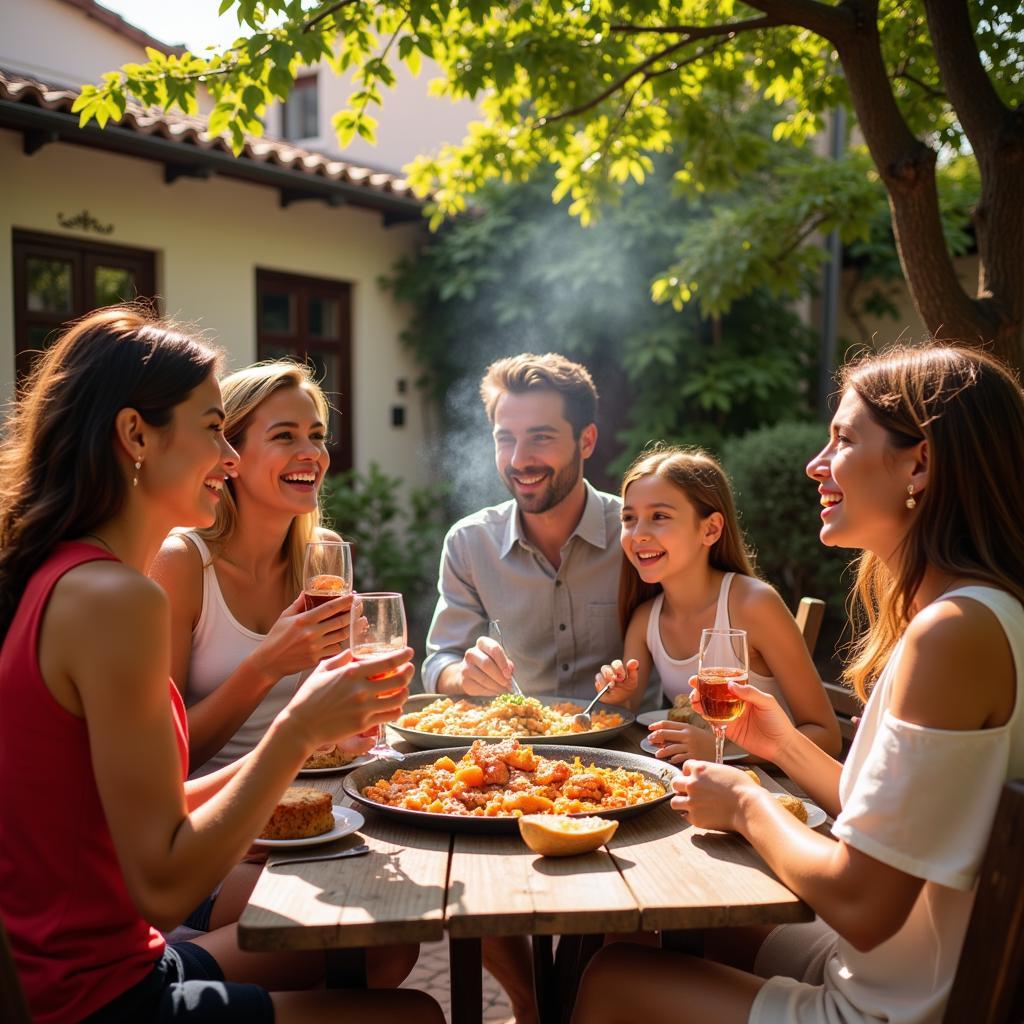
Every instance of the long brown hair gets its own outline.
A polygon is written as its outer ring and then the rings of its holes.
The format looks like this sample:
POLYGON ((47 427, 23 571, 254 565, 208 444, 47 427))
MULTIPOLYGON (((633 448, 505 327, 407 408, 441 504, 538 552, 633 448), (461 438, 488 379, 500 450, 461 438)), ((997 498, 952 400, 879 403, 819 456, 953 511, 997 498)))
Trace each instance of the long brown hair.
MULTIPOLYGON (((627 469, 622 482, 621 495, 625 502, 629 485, 644 477, 659 476, 680 490, 690 502, 702 519, 717 511, 723 516, 724 523, 721 535, 709 550, 709 562, 715 569, 750 576, 756 575, 752 556, 740 527, 731 488, 724 470, 715 458, 702 449, 673 446, 659 446, 640 454, 627 469)), ((645 583, 623 553, 623 567, 620 574, 619 601, 620 622, 624 632, 637 607, 662 591, 661 585, 645 583)))
POLYGON ((854 605, 860 624, 845 677, 864 700, 909 621, 912 602, 929 566, 951 575, 983 580, 1024 600, 1024 484, 1020 468, 1024 444, 1024 398, 1019 381, 997 360, 980 351, 954 346, 915 348, 900 346, 843 368, 839 377, 842 389, 852 388, 897 449, 928 442, 928 485, 917 495, 894 575, 876 554, 861 553, 854 590, 854 605))
MULTIPOLYGON (((238 451, 244 447, 246 433, 256 409, 274 394, 288 388, 301 389, 309 395, 326 429, 329 417, 329 406, 326 398, 307 366, 286 360, 260 362, 232 373, 220 381, 225 414, 224 433, 228 442, 238 451)), ((288 576, 295 594, 299 593, 303 584, 303 564, 307 542, 315 539, 321 523, 319 502, 315 510, 294 518, 287 533, 282 550, 288 565, 288 576)), ((233 481, 228 479, 213 527, 198 532, 214 548, 221 547, 230 538, 237 524, 238 514, 233 481)))
POLYGON ((6 634, 28 580, 58 542, 95 531, 122 508, 128 486, 124 468, 114 449, 114 424, 118 411, 127 407, 137 410, 145 422, 159 429, 170 424, 174 408, 214 371, 219 355, 168 321, 155 319, 144 307, 132 305, 100 309, 78 320, 41 356, 25 384, 8 419, 0 447, 0 638, 6 634))

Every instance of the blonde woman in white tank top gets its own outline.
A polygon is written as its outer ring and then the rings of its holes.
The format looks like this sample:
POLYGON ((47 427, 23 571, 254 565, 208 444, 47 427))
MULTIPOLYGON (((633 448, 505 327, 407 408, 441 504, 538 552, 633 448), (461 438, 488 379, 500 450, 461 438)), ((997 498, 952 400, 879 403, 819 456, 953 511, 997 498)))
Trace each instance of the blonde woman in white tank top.
MULTIPOLYGON (((304 366, 276 361, 238 371, 221 381, 226 418, 223 431, 239 453, 236 476, 229 484, 214 529, 198 534, 173 534, 164 545, 150 572, 169 594, 172 618, 172 675, 188 707, 191 774, 205 775, 253 750, 307 672, 347 646, 351 597, 339 598, 307 613, 301 591, 303 539, 340 539, 319 526, 318 493, 329 462, 326 446, 327 402, 304 366)), ((237 920, 259 875, 257 863, 240 863, 211 897, 212 906, 193 916, 201 930, 217 928, 237 920)), ((367 951, 373 985, 398 985, 416 961, 416 945, 367 951)), ((297 955, 291 965, 300 987, 316 982, 323 960, 297 955)), ((355 756, 369 749, 373 738, 356 735, 337 738, 336 745, 355 756)))
MULTIPOLYGON (((654 665, 667 698, 690 692, 690 678, 696 674, 700 632, 709 627, 746 629, 750 651, 750 682, 776 697, 802 733, 829 753, 839 753, 841 739, 836 719, 794 619, 772 587, 755 577, 737 519, 729 484, 720 466, 709 454, 695 449, 661 448, 640 456, 624 474, 621 541, 624 557, 620 610, 627 619, 623 656, 597 673, 595 687, 615 683, 604 700, 638 708, 654 665)), ((678 764, 689 758, 714 760, 714 740, 711 731, 665 719, 650 725, 650 739, 658 748, 657 756, 678 764)))
POLYGON ((714 932, 706 948, 717 963, 663 951, 607 947, 589 967, 576 1004, 576 1024, 604 1024, 669 1019, 678 1024, 940 1024, 956 972, 979 873, 1003 783, 1024 773, 1024 490, 1018 463, 1024 446, 1024 394, 1017 379, 986 354, 963 347, 899 348, 846 368, 828 445, 806 467, 821 495, 822 542, 862 550, 856 593, 873 617, 858 638, 847 677, 867 705, 845 765, 833 760, 794 729, 773 698, 751 686, 734 689, 747 702, 743 716, 727 728, 729 737, 774 762, 835 819, 831 836, 814 833, 786 812, 768 792, 731 766, 690 762, 675 782, 672 806, 698 827, 740 832, 781 880, 819 914, 815 922, 762 930, 714 932))

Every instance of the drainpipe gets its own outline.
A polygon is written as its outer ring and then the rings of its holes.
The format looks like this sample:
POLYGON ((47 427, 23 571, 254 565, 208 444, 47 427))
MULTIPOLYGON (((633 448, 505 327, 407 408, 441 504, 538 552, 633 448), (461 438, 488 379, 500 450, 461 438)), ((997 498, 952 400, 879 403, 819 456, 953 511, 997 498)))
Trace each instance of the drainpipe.
MULTIPOLYGON (((842 266, 842 248, 838 230, 833 229, 825 241, 829 259, 825 265, 822 310, 822 333, 820 359, 819 400, 819 414, 824 421, 829 419, 828 397, 834 388, 833 373, 837 362, 839 296, 842 266)), ((846 109, 838 106, 831 114, 830 156, 834 160, 840 159, 845 149, 846 121, 846 109)))

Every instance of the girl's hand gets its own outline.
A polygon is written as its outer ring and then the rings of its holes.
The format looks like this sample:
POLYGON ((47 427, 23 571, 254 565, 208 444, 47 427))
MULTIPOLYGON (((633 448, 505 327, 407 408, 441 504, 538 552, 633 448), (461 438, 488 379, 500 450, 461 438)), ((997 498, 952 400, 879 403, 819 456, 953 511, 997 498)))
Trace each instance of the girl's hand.
POLYGON ((692 760, 683 765, 682 775, 672 780, 672 787, 676 794, 671 800, 672 809, 687 814, 691 823, 697 827, 722 831, 737 831, 737 819, 740 798, 744 789, 754 788, 758 785, 741 770, 730 766, 692 760))
POLYGON ((639 662, 635 659, 628 660, 625 664, 620 660, 616 659, 609 665, 603 665, 595 676, 595 689, 599 691, 609 683, 613 683, 612 688, 602 697, 602 701, 613 704, 620 705, 627 703, 634 695, 638 685, 638 674, 639 662))
POLYGON ((283 611, 265 638, 251 655, 258 670, 274 680, 308 669, 325 659, 339 654, 347 645, 349 641, 352 594, 336 598, 308 611, 305 610, 305 596, 301 595, 283 611))
POLYGON ((305 748, 309 751, 320 745, 365 732, 398 717, 406 700, 414 669, 410 661, 414 651, 407 647, 384 656, 355 661, 348 650, 322 663, 308 676, 282 714, 299 729, 305 748), (370 678, 385 674, 386 678, 370 678))
POLYGON ((649 739, 658 749, 655 756, 660 759, 668 760, 671 764, 680 764, 688 759, 708 760, 713 761, 715 756, 715 745, 713 733, 695 726, 666 720, 654 723, 649 726, 649 739))
MULTIPOLYGON (((776 761, 779 753, 797 730, 774 696, 749 685, 741 685, 730 681, 729 688, 732 693, 746 702, 742 716, 726 726, 726 736, 752 754, 769 761, 776 761)), ((690 696, 692 706, 698 713, 702 713, 696 675, 689 680, 693 690, 690 696)))

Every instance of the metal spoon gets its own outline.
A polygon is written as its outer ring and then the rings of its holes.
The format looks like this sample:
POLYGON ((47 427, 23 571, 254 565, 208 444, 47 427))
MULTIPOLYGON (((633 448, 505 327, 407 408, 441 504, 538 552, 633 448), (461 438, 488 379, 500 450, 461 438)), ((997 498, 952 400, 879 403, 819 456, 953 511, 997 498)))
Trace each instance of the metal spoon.
MULTIPOLYGON (((489 624, 494 630, 495 638, 504 650, 505 646, 497 620, 492 619, 489 624)), ((524 695, 513 674, 510 680, 513 693, 520 695, 524 695)))
POLYGON ((299 863, 306 863, 361 856, 370 852, 368 845, 363 844, 333 852, 310 856, 275 860, 267 866, 271 867, 284 866, 299 863))
POLYGON ((590 712, 607 692, 612 688, 614 682, 609 682, 600 690, 584 711, 573 715, 572 721, 574 726, 578 726, 581 730, 589 730, 592 726, 592 722, 590 712))

